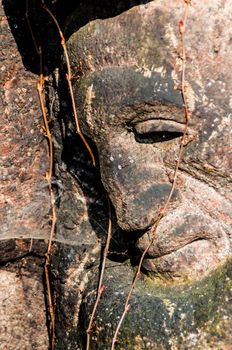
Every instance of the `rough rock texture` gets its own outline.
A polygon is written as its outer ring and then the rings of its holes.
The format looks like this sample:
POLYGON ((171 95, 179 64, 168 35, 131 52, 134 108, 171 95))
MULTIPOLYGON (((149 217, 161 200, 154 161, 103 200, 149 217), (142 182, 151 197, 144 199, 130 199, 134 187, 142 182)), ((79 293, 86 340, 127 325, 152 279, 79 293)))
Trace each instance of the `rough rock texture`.
MULTIPOLYGON (((5 266, 0 268, 0 350, 38 349, 47 350, 49 346, 46 318, 46 311, 44 295, 44 288, 42 282, 42 277, 43 269, 42 267, 43 259, 32 255, 31 257, 26 256, 19 261, 14 263, 10 262, 5 266)), ((27 249, 30 247, 28 243, 27 249)))
POLYGON ((11 31, 1 3, 0 8, 0 19, 1 41, 0 45, 1 57, 1 93, 0 148, 1 157, 0 164, 0 176, 1 180, 0 189, 0 289, 0 349, 48 349, 49 344, 45 309, 44 288, 42 280, 44 256, 47 246, 43 242, 24 238, 41 238, 48 237, 49 231, 49 216, 50 206, 46 180, 44 176, 48 166, 47 146, 46 141, 38 127, 41 122, 41 113, 35 85, 37 76, 26 70, 11 31))
MULTIPOLYGON (((130 310, 126 317, 120 332, 116 349, 168 349, 229 349, 232 341, 230 329, 231 325, 232 298, 231 267, 231 262, 196 284, 179 285, 163 279, 158 282, 148 277, 142 277, 136 287, 130 303, 130 310)), ((112 262, 107 265, 105 280, 105 291, 100 302, 92 335, 91 349, 106 349, 110 348, 114 332, 119 318, 122 312, 122 306, 130 286, 133 275, 130 266, 118 264, 112 262)), ((84 317, 91 312, 93 304, 93 295, 96 288, 96 282, 92 281, 82 307, 82 319, 88 327, 88 320, 84 317)), ((80 348, 84 348, 83 343, 80 348)))
MULTIPOLYGON (((49 192, 45 175, 48 170, 49 162, 48 144, 43 132, 43 121, 36 87, 39 71, 39 58, 36 52, 26 18, 26 2, 5 0, 0 4, 1 54, 1 92, 0 151, 1 155, 0 164, 1 189, 0 202, 0 259, 1 299, 0 314, 1 328, 0 349, 49 349, 49 343, 46 317, 49 313, 45 300, 43 271, 47 244, 44 240, 49 238, 51 225, 49 192)), ((62 139, 62 122, 59 113, 57 84, 58 82, 58 73, 55 69, 55 74, 48 79, 46 92, 48 99, 47 110, 55 146, 55 174, 59 177, 52 179, 57 205, 57 225, 56 240, 75 245, 80 245, 80 259, 77 264, 79 265, 82 255, 98 242, 98 238, 105 226, 106 216, 103 198, 97 203, 101 186, 99 181, 94 181, 95 187, 89 185, 90 180, 97 177, 92 171, 90 175, 82 173, 86 164, 75 133, 69 133, 69 137, 62 139), (94 211, 100 212, 99 218, 94 211), (80 155, 76 161, 76 153, 80 155), (88 185, 83 182, 88 180, 88 185), (56 114, 57 120, 53 119, 56 114)), ((46 13, 37 1, 28 1, 28 17, 38 46, 42 44, 43 56, 43 69, 45 75, 52 73, 60 60, 60 44, 56 29, 46 13)), ((65 111, 64 116, 70 118, 71 112, 67 113, 67 103, 62 101, 65 111)), ((61 244, 57 249, 61 262, 63 249, 61 244)), ((73 252, 71 246, 64 246, 67 251, 73 252)), ((89 263, 86 257, 82 266, 89 263)), ((66 332, 62 325, 60 333, 66 332)), ((84 269, 80 269, 85 277, 84 269)), ((59 272, 62 276, 62 266, 59 272)), ((59 2, 58 7, 63 5, 59 2)), ((99 242, 96 249, 100 247, 99 242)))
MULTIPOLYGON (((57 199, 57 230, 51 270, 56 308, 55 349, 84 349, 88 322, 95 298, 102 249, 104 248, 108 222, 108 212, 105 190, 113 203, 113 234, 104 282, 105 288, 97 313, 91 340, 91 349, 104 349, 109 348, 139 257, 153 234, 152 227, 170 189, 180 138, 183 134, 185 119, 180 91, 181 51, 178 23, 183 17, 184 1, 163 2, 159 1, 89 1, 72 4, 61 0, 48 2, 52 9, 57 9, 58 20, 62 23, 69 9, 78 8, 70 16, 65 30, 67 37, 79 29, 70 39, 68 45, 73 67, 77 103, 81 126, 97 156, 97 168, 93 169, 87 153, 74 130, 69 100, 65 86, 65 66, 58 70, 61 51, 57 32, 51 20, 35 1, 30 0, 29 5, 31 22, 39 44, 43 47, 45 74, 50 76, 47 82, 47 104, 55 146, 55 174, 53 186, 57 199)), ((186 71, 188 106, 193 112, 177 185, 170 208, 162 221, 143 267, 145 271, 136 287, 131 303, 131 309, 124 321, 116 349, 229 349, 232 342, 230 329, 232 325, 231 244, 231 77, 230 68, 231 46, 231 1, 212 0, 210 4, 194 0, 190 6, 186 38, 187 57, 186 71)), ((42 275, 46 244, 34 238, 48 238, 50 230, 50 205, 45 173, 48 168, 48 152, 46 140, 38 127, 42 122, 35 84, 39 70, 38 60, 25 19, 25 3, 4 0, 3 4, 8 17, 1 11, 1 72, 3 117, 1 121, 1 193, 4 201, 1 208, 0 261, 0 322, 0 349, 49 349, 47 330, 42 275)))
POLYGON ((1 116, 2 114, 0 129, 1 135, 0 140, 1 146, 1 207, 0 212, 1 230, 0 239, 32 237, 32 231, 34 238, 43 238, 45 233, 49 231, 49 216, 50 205, 46 179, 44 175, 48 168, 48 156, 47 143, 38 126, 42 124, 39 100, 37 96, 36 83, 37 76, 25 70, 21 57, 19 53, 14 39, 10 31, 9 24, 3 12, 1 15, 1 116))
MULTIPOLYGON (((1 53, 1 90, 0 151, 1 155, 0 166, 1 189, 0 202, 0 261, 1 297, 0 316, 1 328, 0 349, 48 349, 49 345, 43 277, 44 263, 44 257, 48 244, 42 240, 49 238, 51 225, 49 192, 45 175, 48 170, 49 162, 48 146, 42 130, 43 122, 36 86, 39 70, 39 59, 35 49, 25 16, 26 8, 26 2, 21 2, 6 0, 0 5, 1 53)), ((53 120, 53 105, 55 110, 56 93, 52 82, 48 87, 49 100, 47 105, 50 122, 56 144, 56 160, 60 162, 59 181, 54 179, 54 190, 57 195, 57 205, 61 203, 62 211, 57 211, 58 218, 56 239, 74 244, 83 244, 83 237, 80 233, 84 234, 86 244, 94 244, 98 239, 88 219, 88 214, 83 193, 77 181, 67 171, 67 167, 61 160, 61 135, 59 123, 53 120)), ((51 73, 57 65, 60 59, 60 47, 57 43, 57 33, 55 27, 51 25, 51 21, 36 1, 28 1, 28 16, 38 44, 42 44, 43 52, 43 67, 45 74, 51 73)), ((56 86, 56 79, 52 80, 56 86)), ((71 167, 75 167, 74 161, 71 167)))

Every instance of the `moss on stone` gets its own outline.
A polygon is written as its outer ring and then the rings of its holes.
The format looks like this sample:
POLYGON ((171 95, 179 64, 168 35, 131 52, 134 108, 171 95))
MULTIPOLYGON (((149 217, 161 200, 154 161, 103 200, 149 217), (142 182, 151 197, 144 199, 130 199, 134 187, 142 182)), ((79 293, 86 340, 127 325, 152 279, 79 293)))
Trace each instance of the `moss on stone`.
MULTIPOLYGON (((217 269, 207 277, 198 282, 176 284, 178 282, 162 282, 145 277, 138 282, 131 300, 131 308, 124 321, 120 332, 119 339, 116 349, 142 349, 216 349, 219 343, 219 350, 223 345, 231 342, 230 330, 232 325, 232 264, 230 260, 225 265, 217 269)), ((118 321, 121 314, 133 273, 128 265, 114 265, 110 263, 108 267, 105 291, 99 306, 96 318, 91 349, 105 349, 109 347, 118 321)), ((85 305, 87 314, 91 309, 91 302, 88 297, 85 305)))

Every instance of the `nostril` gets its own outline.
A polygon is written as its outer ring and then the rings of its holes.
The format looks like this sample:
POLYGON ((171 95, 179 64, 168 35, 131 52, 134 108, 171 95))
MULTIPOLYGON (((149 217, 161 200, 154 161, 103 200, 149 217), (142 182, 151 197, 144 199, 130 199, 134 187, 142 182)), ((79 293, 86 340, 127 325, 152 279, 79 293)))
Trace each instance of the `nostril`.
POLYGON ((140 230, 134 231, 128 231, 122 230, 119 226, 114 232, 111 240, 109 253, 108 256, 111 260, 118 261, 124 261, 129 258, 136 264, 141 255, 141 251, 136 245, 139 239, 146 233, 147 229, 140 230))

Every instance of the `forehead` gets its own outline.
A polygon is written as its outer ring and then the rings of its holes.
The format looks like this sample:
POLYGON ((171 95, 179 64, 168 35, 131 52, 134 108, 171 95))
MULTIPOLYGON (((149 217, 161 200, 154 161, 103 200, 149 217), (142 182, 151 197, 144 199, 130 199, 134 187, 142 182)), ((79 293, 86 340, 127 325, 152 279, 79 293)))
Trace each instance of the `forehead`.
MULTIPOLYGON (((178 25, 184 14, 184 2, 180 0, 165 2, 157 0, 145 5, 137 6, 116 17, 103 20, 97 20, 90 23, 71 36, 68 43, 69 53, 73 66, 81 67, 83 71, 83 79, 78 80, 86 89, 93 84, 101 86, 102 92, 112 85, 114 89, 121 88, 120 83, 116 86, 115 81, 120 79, 120 72, 109 74, 110 68, 123 67, 124 73, 127 68, 141 74, 141 80, 143 76, 157 81, 153 91, 162 90, 161 81, 165 82, 169 81, 168 89, 173 89, 173 96, 180 87, 182 49, 178 25)), ((225 106, 232 107, 232 99, 228 94, 232 87, 231 66, 232 42, 232 0, 216 1, 192 1, 192 6, 189 7, 185 40, 186 54, 186 80, 191 84, 196 96, 200 94, 201 104, 205 104, 205 109, 217 109, 220 115, 225 106)), ((132 77, 128 72, 125 76, 125 83, 130 79, 129 85, 133 84, 133 79, 139 83, 139 74, 132 77)), ((97 89, 93 86, 95 93, 97 89)))
MULTIPOLYGON (((178 67, 181 51, 180 38, 178 24, 184 14, 184 1, 178 0, 167 2, 157 0, 144 5, 137 6, 113 18, 92 21, 73 35, 68 44, 70 48, 70 57, 75 64, 81 64, 85 74, 101 70, 103 67, 128 65, 133 67, 151 71, 164 69, 167 63, 171 64, 173 69, 178 67)), ((231 52, 231 39, 232 35, 231 18, 232 0, 212 0, 203 2, 197 1, 192 1, 192 6, 189 7, 187 23, 185 44, 189 63, 188 71, 192 73, 198 68, 202 75, 212 67, 210 74, 216 79, 219 72, 228 68, 230 61, 228 56, 231 52), (219 63, 223 63, 223 67, 219 67, 219 63)))

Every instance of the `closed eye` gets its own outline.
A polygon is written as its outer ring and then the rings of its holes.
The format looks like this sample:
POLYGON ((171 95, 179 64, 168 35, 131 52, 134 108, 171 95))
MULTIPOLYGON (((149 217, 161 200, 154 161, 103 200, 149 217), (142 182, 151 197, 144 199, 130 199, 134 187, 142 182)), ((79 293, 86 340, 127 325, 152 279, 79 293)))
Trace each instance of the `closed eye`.
POLYGON ((162 142, 168 141, 182 136, 183 134, 184 133, 172 132, 154 132, 150 133, 140 134, 135 133, 135 138, 137 142, 142 143, 146 143, 148 144, 162 142))
POLYGON ((157 119, 152 119, 154 120, 149 120, 137 123, 136 125, 133 125, 133 130, 135 137, 136 141, 140 143, 155 143, 168 141, 183 136, 185 129, 185 125, 174 121, 169 120, 157 119))

